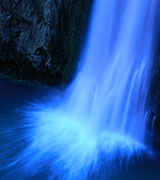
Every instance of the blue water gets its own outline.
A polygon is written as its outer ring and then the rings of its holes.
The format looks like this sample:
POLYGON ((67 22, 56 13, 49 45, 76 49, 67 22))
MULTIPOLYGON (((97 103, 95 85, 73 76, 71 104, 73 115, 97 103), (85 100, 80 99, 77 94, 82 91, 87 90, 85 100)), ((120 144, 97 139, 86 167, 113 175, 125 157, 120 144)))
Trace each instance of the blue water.
MULTIPOLYGON (((56 94, 55 90, 50 88, 40 87, 31 86, 26 84, 18 84, 3 78, 1 78, 0 81, 0 118, 0 130, 1 134, 0 139, 0 180, 14 180, 12 179, 21 180, 45 180, 49 178, 52 173, 52 169, 50 169, 50 164, 52 163, 52 159, 42 161, 36 166, 41 166, 43 161, 43 166, 38 173, 33 173, 37 167, 27 168, 28 169, 23 168, 22 164, 17 163, 16 165, 10 164, 17 155, 29 145, 28 139, 21 137, 24 137, 25 132, 28 132, 28 127, 22 128, 25 123, 22 120, 24 115, 17 112, 17 109, 24 109, 24 106, 28 106, 28 102, 32 102, 36 100, 36 102, 48 102, 48 100, 52 98, 52 93, 56 94)), ((102 158, 97 168, 97 172, 91 173, 91 180, 104 180, 108 179, 115 180, 160 180, 160 156, 157 154, 154 158, 144 155, 143 158, 138 158, 134 157, 127 166, 123 164, 120 169, 116 160, 108 165, 106 164, 107 160, 106 158, 102 158)), ((30 159, 24 159, 24 162, 29 161, 30 163, 30 159)))
POLYGON ((16 180, 27 179, 40 179, 77 180, 90 180, 94 179, 109 180, 114 179, 118 180, 133 179, 153 179, 158 180, 159 174, 159 162, 155 161, 155 156, 150 148, 145 144, 146 118, 146 101, 150 83, 150 77, 153 59, 152 47, 156 6, 157 0, 122 0, 121 3, 116 0, 96 0, 94 5, 88 34, 80 60, 80 64, 75 79, 65 91, 61 92, 47 88, 34 87, 12 83, 2 79, 1 81, 2 85, 1 92, 2 99, 1 142, 1 149, 0 158, 2 159, 1 163, 2 179, 12 179, 16 176, 16 180))
POLYGON ((72 103, 70 108, 73 108, 73 103, 76 112, 82 114, 87 114, 91 120, 93 124, 101 130, 102 127, 110 131, 131 136, 139 141, 143 142, 145 131, 146 121, 145 123, 146 103, 146 98, 150 82, 150 70, 152 66, 153 59, 152 58, 152 45, 154 28, 156 1, 133 0, 133 1, 123 0, 119 2, 117 0, 109 1, 104 0, 95 2, 89 33, 84 52, 82 55, 82 66, 78 72, 78 74, 73 84, 73 88, 71 97, 69 101, 72 103))

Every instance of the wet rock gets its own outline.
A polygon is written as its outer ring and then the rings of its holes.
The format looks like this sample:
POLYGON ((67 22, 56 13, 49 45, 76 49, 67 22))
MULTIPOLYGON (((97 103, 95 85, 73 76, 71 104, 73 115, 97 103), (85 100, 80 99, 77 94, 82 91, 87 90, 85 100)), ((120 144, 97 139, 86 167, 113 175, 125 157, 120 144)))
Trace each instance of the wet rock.
MULTIPOLYGON (((152 59, 153 60, 153 64, 151 74, 151 81, 149 94, 148 99, 149 104, 148 119, 148 132, 147 136, 149 143, 150 144, 151 144, 154 149, 160 151, 160 30, 160 17, 158 11, 157 13, 155 25, 155 31, 153 45, 154 55, 152 59)), ((159 3, 157 8, 158 9, 160 9, 160 5, 159 3)))
POLYGON ((67 83, 72 77, 73 73, 75 70, 79 51, 84 38, 87 33, 87 24, 92 2, 92 0, 33 0, 22 1, 16 0, 4 0, 0 2, 0 72, 16 79, 25 80, 33 82, 39 81, 43 84, 53 85, 67 83))

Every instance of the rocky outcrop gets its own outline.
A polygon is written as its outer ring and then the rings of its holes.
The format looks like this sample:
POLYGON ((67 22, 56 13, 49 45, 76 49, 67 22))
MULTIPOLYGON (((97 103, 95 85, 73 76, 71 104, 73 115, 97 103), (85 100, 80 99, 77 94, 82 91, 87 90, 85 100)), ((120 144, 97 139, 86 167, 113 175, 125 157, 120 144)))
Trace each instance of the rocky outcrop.
POLYGON ((153 59, 153 63, 151 75, 151 79, 150 90, 148 99, 149 103, 148 120, 148 135, 147 137, 149 141, 149 144, 152 144, 153 148, 159 151, 160 151, 160 18, 159 14, 160 4, 159 2, 157 5, 157 11, 155 24, 155 28, 153 45, 154 55, 152 61, 153 59))
MULTIPOLYGON (((151 82, 150 95, 148 99, 150 103, 148 120, 149 138, 148 138, 154 149, 160 150, 160 56, 159 52, 160 49, 156 49, 155 57, 155 61, 153 65, 152 72, 151 82)), ((159 44, 160 46, 160 43, 159 44)))
POLYGON ((89 14, 91 8, 92 0, 29 0, 25 1, 15 0, 4 0, 0 2, 0 72, 16 79, 25 80, 32 82, 37 81, 48 85, 66 83, 71 79, 76 66, 77 55, 84 38, 87 32, 87 25, 89 14))

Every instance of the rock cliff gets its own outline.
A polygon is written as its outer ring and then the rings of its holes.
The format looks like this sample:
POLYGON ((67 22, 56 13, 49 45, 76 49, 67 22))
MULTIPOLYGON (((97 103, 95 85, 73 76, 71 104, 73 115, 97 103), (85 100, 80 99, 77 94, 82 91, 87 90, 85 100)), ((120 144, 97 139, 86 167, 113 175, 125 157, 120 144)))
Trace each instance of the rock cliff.
POLYGON ((81 46, 84 38, 87 33, 87 24, 91 7, 92 0, 29 0, 25 1, 15 0, 4 0, 0 2, 0 72, 6 75, 8 75, 16 79, 25 80, 32 82, 39 82, 43 84, 52 85, 67 83, 72 77, 74 70, 75 70, 79 52, 81 46))

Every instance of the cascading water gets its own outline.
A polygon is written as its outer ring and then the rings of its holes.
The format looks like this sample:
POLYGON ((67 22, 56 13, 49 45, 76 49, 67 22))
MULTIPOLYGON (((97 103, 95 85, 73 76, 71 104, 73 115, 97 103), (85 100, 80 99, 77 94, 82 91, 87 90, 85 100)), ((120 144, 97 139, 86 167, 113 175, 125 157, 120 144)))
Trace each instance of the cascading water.
POLYGON ((9 166, 19 164, 19 166, 31 171, 35 175, 49 161, 50 175, 50 179, 59 178, 57 179, 73 180, 77 179, 84 180, 88 178, 91 170, 96 171, 102 158, 101 154, 108 160, 112 160, 118 156, 118 159, 128 158, 135 153, 141 152, 144 147, 144 137, 146 124, 145 120, 146 104, 146 99, 149 85, 150 75, 150 71, 152 64, 152 42, 154 19, 156 4, 156 0, 95 0, 89 33, 87 39, 85 48, 81 57, 81 61, 77 76, 73 82, 67 90, 64 98, 58 106, 37 104, 34 109, 28 109, 29 123, 27 132, 24 137, 30 141, 29 146, 21 152, 9 166))
POLYGON ((121 1, 113 0, 112 2, 104 0, 95 2, 95 12, 93 16, 92 24, 87 44, 86 50, 83 56, 83 61, 85 61, 74 83, 74 86, 70 101, 72 103, 71 107, 72 111, 76 111, 76 113, 85 114, 91 122, 91 126, 95 125, 98 129, 109 129, 107 130, 126 134, 143 142, 145 125, 145 113, 146 97, 149 85, 150 70, 152 62, 151 57, 152 39, 153 29, 154 13, 156 1, 142 1, 137 0, 131 1, 121 1))

